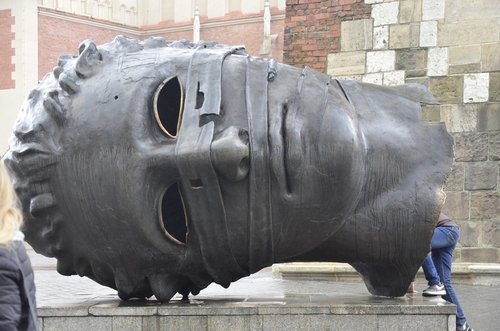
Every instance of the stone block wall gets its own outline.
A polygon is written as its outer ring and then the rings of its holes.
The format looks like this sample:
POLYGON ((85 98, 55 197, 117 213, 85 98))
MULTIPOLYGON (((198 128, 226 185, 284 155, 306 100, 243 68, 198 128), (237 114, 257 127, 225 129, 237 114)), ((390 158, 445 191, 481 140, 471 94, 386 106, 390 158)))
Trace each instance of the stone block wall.
MULTIPOLYGON (((414 0, 314 1, 296 0, 287 2, 285 29, 284 60, 291 64, 301 66, 307 65, 339 78, 352 79, 383 85, 397 85, 407 83, 418 83, 426 85, 432 92, 440 105, 423 108, 423 118, 432 122, 445 122, 455 144, 455 160, 452 171, 444 187, 447 196, 444 211, 460 224, 462 237, 455 258, 463 262, 500 262, 500 23, 500 7, 497 0, 464 1, 460 0, 414 0), (331 22, 322 24, 317 30, 329 25, 339 24, 338 34, 329 47, 325 66, 321 66, 322 58, 316 59, 319 64, 311 65, 314 49, 301 46, 305 43, 292 33, 303 19, 308 20, 307 8, 313 5, 331 14, 331 22), (346 2, 363 9, 364 15, 334 16, 345 8, 346 2), (305 6, 304 12, 298 10, 298 5, 305 6)), ((323 43, 323 36, 310 33, 305 35, 308 44, 323 43)))

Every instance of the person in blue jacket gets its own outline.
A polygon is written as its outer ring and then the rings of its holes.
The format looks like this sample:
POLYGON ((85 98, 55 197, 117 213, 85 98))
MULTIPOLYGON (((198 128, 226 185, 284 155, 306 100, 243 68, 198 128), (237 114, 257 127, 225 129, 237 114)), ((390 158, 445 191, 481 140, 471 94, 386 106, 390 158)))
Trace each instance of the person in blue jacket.
POLYGON ((0 331, 27 331, 38 330, 36 309, 34 275, 30 261, 23 244, 23 234, 19 230, 22 218, 20 213, 14 206, 16 198, 9 177, 2 161, 0 159, 0 331))

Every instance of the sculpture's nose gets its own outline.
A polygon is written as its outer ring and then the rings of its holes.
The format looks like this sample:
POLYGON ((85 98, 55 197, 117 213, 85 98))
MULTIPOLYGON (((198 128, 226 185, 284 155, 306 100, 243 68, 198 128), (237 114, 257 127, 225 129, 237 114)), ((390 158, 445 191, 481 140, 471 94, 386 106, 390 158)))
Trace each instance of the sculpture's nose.
POLYGON ((231 181, 238 181, 243 179, 247 176, 249 169, 249 143, 248 132, 243 129, 232 126, 225 130, 214 139, 211 145, 211 160, 218 174, 231 181))

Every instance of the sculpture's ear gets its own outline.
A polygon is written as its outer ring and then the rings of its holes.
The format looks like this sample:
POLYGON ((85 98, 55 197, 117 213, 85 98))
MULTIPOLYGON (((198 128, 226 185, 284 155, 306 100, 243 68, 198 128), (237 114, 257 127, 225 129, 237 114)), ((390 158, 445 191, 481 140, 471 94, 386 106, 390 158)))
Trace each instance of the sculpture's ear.
MULTIPOLYGON (((412 101, 427 105, 439 105, 428 88, 422 84, 414 83, 409 83, 401 85, 395 86, 385 86, 362 82, 357 82, 362 86, 364 86, 363 91, 371 90, 384 92, 390 95, 394 95, 394 94, 412 101)), ((341 86, 351 85, 351 82, 344 80, 337 80, 341 86)))
POLYGON ((79 49, 79 55, 75 66, 75 70, 80 76, 85 77, 89 77, 93 75, 97 69, 96 66, 102 62, 103 58, 97 47, 93 41, 87 39, 80 44, 79 49))
POLYGON ((419 103, 429 105, 437 105, 439 104, 435 99, 429 89, 423 85, 415 83, 410 83, 402 85, 387 87, 387 88, 392 90, 396 94, 400 96, 419 103))

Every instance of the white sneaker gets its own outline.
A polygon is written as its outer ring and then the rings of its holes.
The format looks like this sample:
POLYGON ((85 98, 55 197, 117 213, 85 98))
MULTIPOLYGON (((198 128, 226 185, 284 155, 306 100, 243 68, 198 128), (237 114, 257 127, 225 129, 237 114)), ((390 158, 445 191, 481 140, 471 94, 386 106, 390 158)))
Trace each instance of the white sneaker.
POLYGON ((439 284, 435 285, 432 285, 430 286, 422 292, 422 295, 425 296, 441 296, 446 294, 446 291, 443 284, 439 284))
POLYGON ((457 325, 456 330, 459 331, 475 331, 468 325, 467 321, 464 325, 457 325))

